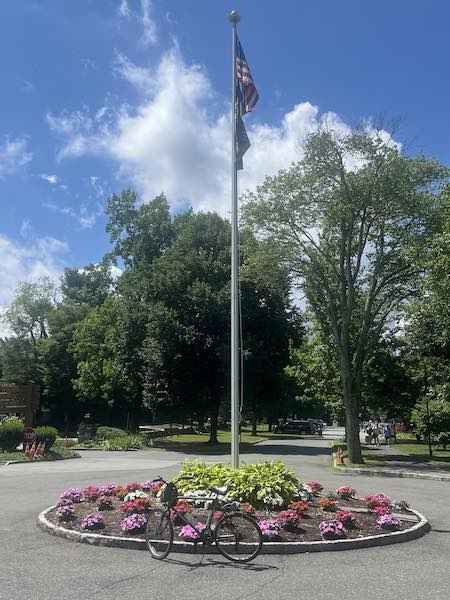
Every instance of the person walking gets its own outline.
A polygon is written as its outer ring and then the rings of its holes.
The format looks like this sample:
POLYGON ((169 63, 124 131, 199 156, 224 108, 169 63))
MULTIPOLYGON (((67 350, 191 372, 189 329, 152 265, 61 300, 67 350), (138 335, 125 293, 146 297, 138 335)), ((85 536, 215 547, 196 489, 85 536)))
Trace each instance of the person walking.
POLYGON ((379 443, 380 429, 377 422, 376 424, 375 422, 373 429, 372 435, 374 443, 376 447, 379 447, 379 443))
POLYGON ((385 445, 389 447, 391 442, 392 434, 388 424, 386 424, 383 432, 385 439, 385 445))

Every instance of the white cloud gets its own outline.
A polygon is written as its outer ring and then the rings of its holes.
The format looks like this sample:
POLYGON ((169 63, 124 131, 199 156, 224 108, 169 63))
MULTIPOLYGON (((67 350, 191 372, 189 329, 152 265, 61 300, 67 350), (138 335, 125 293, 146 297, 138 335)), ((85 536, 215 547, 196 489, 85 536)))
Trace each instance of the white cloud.
POLYGON ((157 40, 156 25, 151 16, 151 4, 150 0, 141 0, 141 20, 143 28, 143 43, 147 45, 155 44, 157 40))
MULTIPOLYGON (((68 245, 63 241, 50 237, 39 238, 30 244, 22 245, 0 234, 0 280, 2 284, 0 288, 0 313, 11 302, 16 288, 22 281, 35 281, 41 277, 46 276, 56 281, 60 276, 65 265, 63 256, 68 250, 68 245)), ((0 322, 0 337, 9 333, 6 326, 0 322)))
POLYGON ((52 174, 53 175, 45 174, 40 174, 39 177, 45 181, 46 181, 52 185, 56 185, 58 183, 58 179, 59 180, 57 176, 52 174))
POLYGON ((128 5, 128 1, 126 0, 121 0, 118 9, 118 13, 121 17, 125 17, 127 18, 129 17, 131 13, 130 9, 128 5))
POLYGON ((22 221, 19 233, 21 237, 27 238, 30 234, 32 230, 31 222, 27 219, 22 221))
MULTIPOLYGON (((146 202, 164 190, 174 211, 189 204, 196 210, 214 210, 225 216, 229 215, 230 197, 230 106, 228 102, 220 102, 204 69, 196 64, 186 65, 177 48, 162 55, 161 61, 154 71, 135 65, 125 56, 118 53, 114 71, 134 86, 138 94, 136 106, 123 105, 109 110, 110 118, 107 123, 94 123, 87 111, 48 117, 51 127, 61 140, 60 157, 75 157, 84 154, 95 154, 113 159, 118 164, 118 176, 135 187, 146 202), (216 108, 215 113, 209 112, 211 107, 216 108)), ((349 127, 333 112, 320 114, 319 108, 308 102, 300 102, 285 114, 277 125, 257 122, 257 111, 245 121, 252 146, 244 157, 244 168, 239 177, 239 190, 253 189, 264 180, 266 175, 271 175, 301 159, 303 154, 302 145, 308 133, 324 125, 339 132, 349 132, 349 127)))
POLYGON ((0 140, 0 180, 9 175, 13 175, 32 160, 33 155, 27 148, 28 143, 26 138, 20 137, 13 139, 9 138, 9 136, 5 136, 2 143, 0 140))
POLYGON ((52 212, 61 214, 73 219, 84 229, 88 229, 93 227, 97 221, 104 213, 104 207, 100 202, 96 201, 91 206, 85 203, 77 208, 70 206, 65 206, 57 204, 53 202, 44 202, 41 206, 52 212))

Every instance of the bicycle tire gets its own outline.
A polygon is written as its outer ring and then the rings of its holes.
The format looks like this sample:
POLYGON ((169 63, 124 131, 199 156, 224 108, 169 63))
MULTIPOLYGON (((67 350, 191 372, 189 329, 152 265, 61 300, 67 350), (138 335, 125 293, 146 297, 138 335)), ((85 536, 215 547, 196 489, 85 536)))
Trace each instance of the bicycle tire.
POLYGON ((149 513, 146 526, 145 537, 147 546, 153 558, 158 560, 162 560, 167 557, 171 550, 173 542, 174 534, 173 525, 171 520, 169 511, 162 508, 154 508, 149 513))
POLYGON ((242 513, 233 513, 224 516, 220 519, 215 530, 215 542, 219 551, 224 557, 233 562, 244 563, 249 562, 258 556, 261 550, 263 541, 260 529, 255 520, 242 513))

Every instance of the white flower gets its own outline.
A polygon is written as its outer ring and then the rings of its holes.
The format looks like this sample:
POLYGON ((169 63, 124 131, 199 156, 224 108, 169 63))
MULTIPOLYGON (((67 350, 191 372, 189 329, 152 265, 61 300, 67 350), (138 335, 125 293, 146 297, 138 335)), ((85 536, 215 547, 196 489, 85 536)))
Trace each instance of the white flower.
POLYGON ((140 490, 136 490, 136 491, 128 493, 124 498, 124 502, 132 502, 138 498, 150 498, 150 496, 146 493, 140 490))

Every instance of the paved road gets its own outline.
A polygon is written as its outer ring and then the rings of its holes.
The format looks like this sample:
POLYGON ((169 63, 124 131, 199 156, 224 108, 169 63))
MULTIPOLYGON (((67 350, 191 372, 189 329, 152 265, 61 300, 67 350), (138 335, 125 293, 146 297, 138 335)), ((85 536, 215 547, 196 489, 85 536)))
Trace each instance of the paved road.
MULTIPOLYGON (((146 552, 93 547, 55 538, 39 530, 35 524, 38 511, 52 503, 63 488, 115 481, 119 483, 150 478, 160 473, 170 476, 177 471, 179 462, 185 456, 160 450, 137 453, 84 453, 82 459, 50 464, 18 465, 0 468, 0 600, 31 598, 35 600, 114 600, 118 599, 143 600, 156 598, 188 600, 194 599, 235 600, 257 599, 274 596, 283 600, 310 598, 317 600, 355 599, 424 600, 432 596, 434 600, 448 600, 450 592, 450 484, 441 482, 360 477, 332 473, 329 468, 329 440, 314 440, 267 441, 257 445, 244 459, 248 461, 280 457, 305 480, 316 479, 333 488, 342 483, 352 483, 362 494, 381 490, 397 498, 407 498, 431 519, 433 531, 420 540, 390 547, 331 553, 290 556, 263 556, 247 567, 235 566, 219 558, 207 558, 200 567, 187 555, 176 555, 164 562, 153 561, 146 552)), ((214 460, 219 457, 208 456, 206 460, 214 460)))

